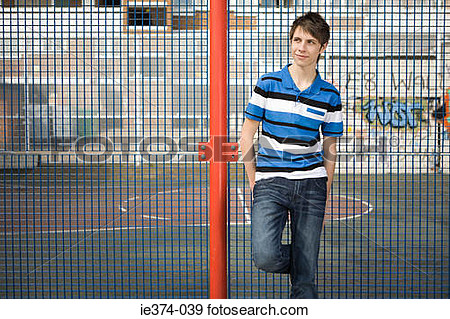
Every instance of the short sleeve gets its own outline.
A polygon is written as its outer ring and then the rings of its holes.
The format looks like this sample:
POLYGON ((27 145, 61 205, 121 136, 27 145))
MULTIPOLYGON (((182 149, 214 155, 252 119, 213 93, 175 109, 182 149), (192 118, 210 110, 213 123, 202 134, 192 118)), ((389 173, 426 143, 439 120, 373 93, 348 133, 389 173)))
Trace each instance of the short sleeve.
POLYGON ((325 116, 324 121, 322 125, 322 134, 325 136, 335 137, 339 137, 343 135, 343 124, 342 105, 341 101, 340 96, 337 96, 330 105, 330 109, 327 112, 325 116))
POLYGON ((267 84, 267 80, 264 84, 260 77, 254 89, 251 97, 248 104, 245 112, 245 116, 251 120, 262 121, 264 117, 265 109, 267 101, 268 91, 267 84))

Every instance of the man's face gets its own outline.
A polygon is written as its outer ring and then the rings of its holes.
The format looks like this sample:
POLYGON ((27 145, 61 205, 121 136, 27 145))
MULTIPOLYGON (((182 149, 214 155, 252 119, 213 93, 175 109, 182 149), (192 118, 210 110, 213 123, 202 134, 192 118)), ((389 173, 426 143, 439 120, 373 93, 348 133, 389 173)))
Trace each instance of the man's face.
POLYGON ((317 63, 318 56, 326 50, 327 44, 321 45, 318 39, 314 38, 313 36, 306 32, 301 28, 297 27, 291 40, 291 55, 293 59, 295 65, 301 67, 315 66, 317 63))

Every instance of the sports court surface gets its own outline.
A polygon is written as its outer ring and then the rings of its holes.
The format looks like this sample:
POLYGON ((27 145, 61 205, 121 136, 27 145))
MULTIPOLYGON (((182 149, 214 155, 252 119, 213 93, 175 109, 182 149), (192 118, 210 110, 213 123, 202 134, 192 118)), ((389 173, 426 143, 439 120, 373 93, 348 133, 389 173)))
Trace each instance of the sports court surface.
MULTIPOLYGON (((164 172, 148 167, 121 166, 72 167, 39 167, 31 170, 5 172, 0 189, 1 206, 0 211, 0 298, 204 298, 208 296, 208 184, 198 176, 206 176, 206 166, 176 167, 164 172)), ((424 175, 336 175, 332 200, 328 208, 319 266, 318 283, 321 296, 327 298, 447 298, 449 294, 448 175, 433 173, 424 175)), ((272 275, 257 271, 251 263, 250 229, 251 200, 238 166, 231 165, 234 174, 229 186, 229 295, 233 298, 284 298, 288 296, 288 276, 272 275)))

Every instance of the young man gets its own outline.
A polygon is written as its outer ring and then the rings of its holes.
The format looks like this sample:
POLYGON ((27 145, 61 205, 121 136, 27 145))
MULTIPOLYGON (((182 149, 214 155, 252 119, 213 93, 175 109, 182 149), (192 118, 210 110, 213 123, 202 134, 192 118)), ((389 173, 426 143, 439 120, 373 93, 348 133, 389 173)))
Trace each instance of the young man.
POLYGON ((290 31, 290 52, 293 62, 279 71, 264 75, 258 81, 245 113, 246 117, 243 125, 240 143, 246 170, 253 195, 252 224, 252 236, 253 260, 257 268, 270 272, 291 274, 291 298, 318 298, 315 280, 320 243, 320 238, 327 197, 330 191, 334 172, 336 156, 336 138, 342 135, 343 129, 340 94, 334 86, 322 80, 316 68, 321 53, 325 52, 329 39, 329 26, 319 14, 310 12, 298 18, 294 21, 290 31), (282 233, 290 214, 291 244, 286 246, 281 243, 282 233), (256 162, 252 139, 262 121, 262 131, 259 140, 258 156, 256 162), (324 141, 320 144, 320 130, 324 141))

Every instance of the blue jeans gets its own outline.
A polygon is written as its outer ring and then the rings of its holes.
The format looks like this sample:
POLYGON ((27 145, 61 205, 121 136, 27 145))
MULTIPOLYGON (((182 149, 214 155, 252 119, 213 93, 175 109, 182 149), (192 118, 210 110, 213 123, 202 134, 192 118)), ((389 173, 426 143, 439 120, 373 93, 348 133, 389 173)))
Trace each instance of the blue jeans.
POLYGON ((291 180, 279 177, 258 180, 254 187, 253 194, 252 221, 252 254, 254 263, 257 268, 269 272, 290 274, 291 284, 291 298, 318 298, 315 280, 320 244, 320 238, 325 211, 327 190, 327 177, 299 180, 291 180), (282 234, 288 220, 288 213, 290 217, 291 237, 291 244, 281 244, 282 234))

